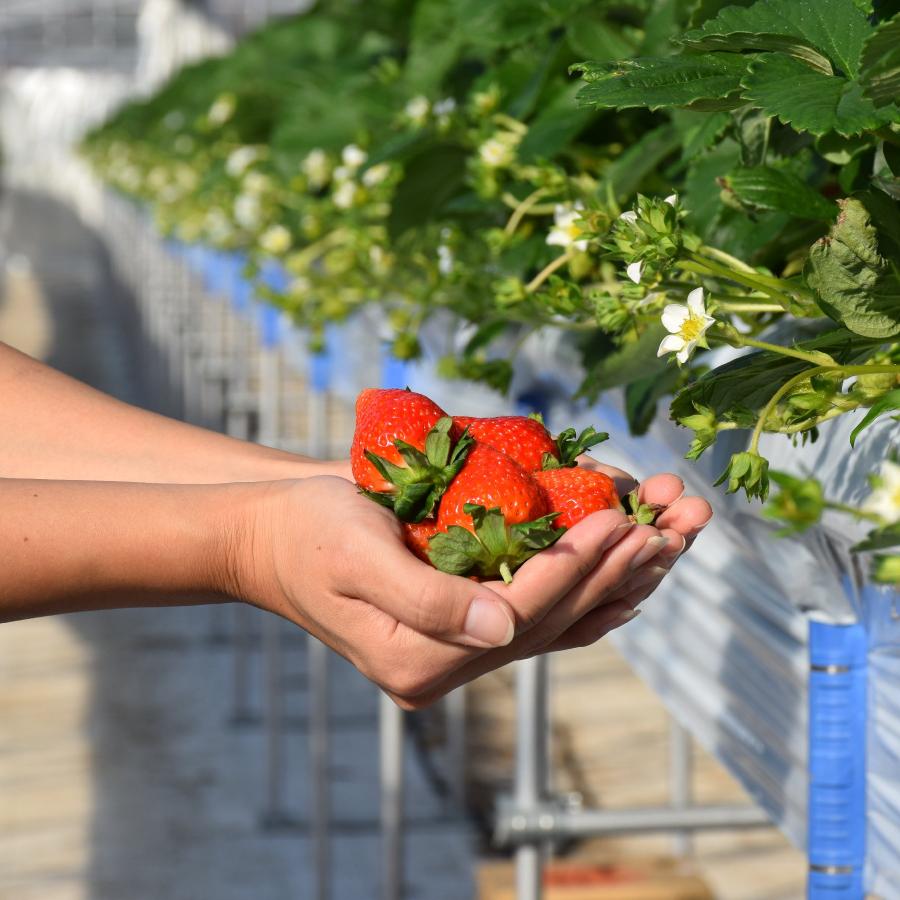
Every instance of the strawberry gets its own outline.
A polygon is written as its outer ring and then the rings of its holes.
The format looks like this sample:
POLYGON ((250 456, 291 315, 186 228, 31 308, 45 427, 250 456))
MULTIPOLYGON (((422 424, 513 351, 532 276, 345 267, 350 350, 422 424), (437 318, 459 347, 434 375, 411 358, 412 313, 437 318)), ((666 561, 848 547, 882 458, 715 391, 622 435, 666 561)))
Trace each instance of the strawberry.
POLYGON ((559 449, 547 429, 539 419, 523 416, 506 416, 487 418, 453 416, 454 425, 460 428, 468 428, 470 434, 479 442, 506 454, 528 471, 533 472, 541 469, 544 454, 548 454, 559 460, 559 449))
POLYGON ((367 496, 392 509, 402 521, 419 521, 431 514, 440 496, 461 467, 472 441, 458 431, 440 407, 423 395, 408 390, 388 389, 367 389, 358 396, 356 407, 356 427, 351 447, 351 467, 356 482, 367 496))
POLYGON ((437 519, 438 532, 429 543, 428 558, 441 571, 462 575, 472 573, 482 577, 501 577, 507 582, 511 580, 513 570, 538 552, 554 543, 565 529, 555 527, 543 490, 526 470, 511 458, 487 445, 474 443, 459 473, 452 481, 441 499, 437 519))
POLYGON ((437 533, 436 521, 430 518, 418 523, 402 523, 404 540, 408 548, 420 559, 425 562, 430 562, 428 555, 430 537, 437 533))
POLYGON ((540 415, 535 414, 528 416, 508 416, 481 418, 453 416, 454 424, 461 429, 466 428, 477 441, 508 455, 530 472, 565 466, 574 466, 576 458, 592 446, 606 440, 609 435, 597 432, 592 428, 586 428, 578 437, 573 429, 567 429, 554 440, 544 425, 540 415))
POLYGON ((622 509, 614 481, 604 473, 580 467, 552 469, 536 472, 533 477, 544 490, 551 509, 559 514, 555 524, 569 529, 593 512, 609 509, 622 509))

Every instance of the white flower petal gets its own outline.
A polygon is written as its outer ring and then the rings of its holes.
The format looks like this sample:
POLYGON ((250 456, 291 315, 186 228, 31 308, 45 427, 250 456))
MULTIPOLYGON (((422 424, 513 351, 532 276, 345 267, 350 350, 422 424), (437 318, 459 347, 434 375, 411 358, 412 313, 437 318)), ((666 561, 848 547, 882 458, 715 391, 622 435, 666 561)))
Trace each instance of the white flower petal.
POLYGON ((583 252, 587 250, 589 245, 589 240, 585 239, 574 241, 572 245, 577 250, 583 252))
POLYGON ((687 307, 681 304, 667 304, 663 311, 661 316, 662 322, 667 331, 673 334, 678 334, 684 324, 691 315, 687 307))
POLYGON ((627 277, 636 284, 640 283, 642 271, 643 271, 643 261, 638 261, 628 265, 626 269, 627 277))
POLYGON ((677 193, 672 193, 664 199, 664 202, 674 207, 677 202, 677 193))
POLYGON ((687 308, 692 314, 698 317, 704 317, 706 313, 704 298, 704 290, 701 286, 691 291, 687 297, 687 308))
POLYGON ((637 220, 637 214, 634 210, 629 210, 624 212, 620 214, 619 219, 623 220, 633 225, 637 220))
POLYGON ((696 344, 697 343, 692 341, 686 344, 684 348, 680 352, 676 353, 676 358, 679 363, 683 364, 687 362, 696 344))
POLYGON ((679 352, 684 348, 685 344, 684 340, 679 335, 671 334, 664 337, 659 346, 657 354, 658 357, 670 352, 679 352))
POLYGON ((546 243, 551 246, 558 246, 565 247, 569 246, 572 242, 571 238, 568 232, 560 228, 553 228, 549 233, 546 240, 546 243))

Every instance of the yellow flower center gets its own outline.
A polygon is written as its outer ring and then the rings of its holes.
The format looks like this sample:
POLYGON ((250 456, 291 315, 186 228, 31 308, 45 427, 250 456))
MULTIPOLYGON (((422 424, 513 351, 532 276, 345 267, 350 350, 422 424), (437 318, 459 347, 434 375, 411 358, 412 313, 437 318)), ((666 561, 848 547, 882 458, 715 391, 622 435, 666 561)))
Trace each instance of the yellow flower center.
POLYGON ((570 239, 575 240, 579 238, 581 234, 581 229, 577 223, 571 223, 565 227, 565 232, 570 239))
POLYGON ((703 333, 706 324, 704 318, 698 316, 691 312, 682 325, 679 331, 679 336, 683 338, 686 342, 690 342, 699 338, 703 333))

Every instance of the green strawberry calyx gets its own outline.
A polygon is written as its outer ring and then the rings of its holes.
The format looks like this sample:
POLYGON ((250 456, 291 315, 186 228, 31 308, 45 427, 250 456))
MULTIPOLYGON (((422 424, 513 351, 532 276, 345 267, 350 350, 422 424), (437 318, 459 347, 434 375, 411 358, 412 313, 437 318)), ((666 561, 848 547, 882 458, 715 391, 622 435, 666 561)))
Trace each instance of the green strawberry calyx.
POLYGON ((559 454, 559 458, 548 452, 544 453, 542 459, 542 469, 571 468, 576 466, 578 457, 594 446, 608 439, 608 433, 596 431, 591 425, 577 434, 574 428, 567 428, 557 436, 556 441, 559 454))
POLYGON ((404 522, 418 523, 432 514, 441 496, 462 467, 474 441, 466 429, 454 445, 450 435, 453 424, 451 417, 442 417, 427 435, 423 451, 402 440, 395 440, 394 445, 398 450, 405 465, 398 465, 367 450, 364 454, 383 478, 395 486, 389 492, 362 491, 366 496, 391 509, 404 522))
POLYGON ((623 505, 625 509, 629 514, 631 519, 637 524, 654 524, 659 515, 666 507, 658 504, 642 503, 639 498, 639 488, 635 487, 626 497, 623 505))
POLYGON ((559 513, 552 513, 526 523, 507 525, 500 508, 487 509, 478 504, 464 504, 463 511, 472 517, 474 532, 459 525, 449 526, 446 532, 438 532, 429 541, 428 556, 435 568, 450 574, 461 575, 474 574, 483 578, 501 577, 505 583, 511 583, 514 570, 542 550, 552 545, 567 529, 552 525, 559 513))

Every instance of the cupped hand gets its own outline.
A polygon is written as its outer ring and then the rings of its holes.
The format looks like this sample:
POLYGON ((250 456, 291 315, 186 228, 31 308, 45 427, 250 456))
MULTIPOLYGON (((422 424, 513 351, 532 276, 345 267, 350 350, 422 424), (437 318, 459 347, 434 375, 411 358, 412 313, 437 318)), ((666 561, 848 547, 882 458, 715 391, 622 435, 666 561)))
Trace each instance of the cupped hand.
POLYGON ((510 586, 499 582, 482 583, 442 573, 415 558, 403 544, 399 523, 389 511, 363 497, 344 478, 324 476, 269 484, 236 531, 232 556, 237 595, 289 619, 327 643, 406 708, 425 707, 455 687, 511 661, 542 652, 592 643, 633 615, 632 609, 648 595, 712 513, 704 500, 679 497, 684 488, 675 476, 655 476, 642 485, 642 500, 666 507, 656 526, 633 526, 621 511, 595 513, 567 532, 555 545, 521 566, 510 586))

